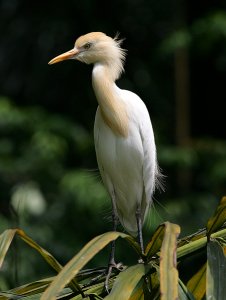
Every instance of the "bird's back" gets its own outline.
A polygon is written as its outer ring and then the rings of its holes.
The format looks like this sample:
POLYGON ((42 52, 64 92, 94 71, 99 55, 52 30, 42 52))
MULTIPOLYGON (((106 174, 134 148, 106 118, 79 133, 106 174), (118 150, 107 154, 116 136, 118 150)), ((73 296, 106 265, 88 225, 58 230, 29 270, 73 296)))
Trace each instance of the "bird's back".
POLYGON ((111 197, 115 197, 118 216, 121 223, 128 232, 133 235, 137 234, 136 211, 139 204, 141 208, 142 223, 144 221, 147 210, 152 200, 152 196, 155 186, 155 182, 157 174, 157 169, 156 154, 154 138, 151 122, 147 109, 141 99, 133 93, 128 91, 118 89, 121 100, 125 103, 129 120, 129 132, 127 137, 120 136, 114 133, 106 124, 102 116, 100 109, 97 110, 94 129, 96 154, 99 168, 103 181, 111 197))

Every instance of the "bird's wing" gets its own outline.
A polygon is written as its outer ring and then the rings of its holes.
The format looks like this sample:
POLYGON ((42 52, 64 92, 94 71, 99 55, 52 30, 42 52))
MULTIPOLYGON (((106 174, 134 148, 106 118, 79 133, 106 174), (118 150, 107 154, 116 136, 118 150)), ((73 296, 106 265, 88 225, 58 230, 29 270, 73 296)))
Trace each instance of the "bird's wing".
POLYGON ((143 177, 144 187, 146 196, 146 200, 149 204, 152 200, 152 195, 155 189, 156 180, 158 171, 156 153, 156 149, 153 130, 149 115, 145 112, 141 121, 140 126, 139 128, 142 141, 144 158, 143 165, 143 177))
POLYGON ((158 173, 159 173, 158 169, 156 153, 155 139, 153 130, 152 125, 148 111, 143 101, 136 95, 132 93, 131 98, 133 103, 131 103, 133 107, 134 114, 134 120, 137 124, 141 139, 143 148, 143 179, 146 198, 146 202, 149 203, 152 201, 152 195, 155 189, 157 183, 158 173))
POLYGON ((144 184, 147 201, 150 203, 152 200, 152 196, 156 188, 160 190, 164 190, 164 176, 161 172, 161 170, 158 165, 157 158, 156 148, 154 134, 149 114, 146 107, 143 102, 144 108, 143 113, 143 117, 140 124, 140 133, 142 140, 144 155, 143 174, 144 184))
POLYGON ((139 130, 139 134, 142 142, 143 152, 143 179, 146 198, 147 203, 151 203, 152 195, 158 182, 159 173, 158 168, 156 154, 156 149, 154 135, 152 125, 148 111, 144 103, 140 98, 140 97, 133 93, 129 91, 123 90, 124 94, 124 98, 127 99, 128 108, 130 111, 130 116, 134 124, 136 124, 136 128, 139 130))

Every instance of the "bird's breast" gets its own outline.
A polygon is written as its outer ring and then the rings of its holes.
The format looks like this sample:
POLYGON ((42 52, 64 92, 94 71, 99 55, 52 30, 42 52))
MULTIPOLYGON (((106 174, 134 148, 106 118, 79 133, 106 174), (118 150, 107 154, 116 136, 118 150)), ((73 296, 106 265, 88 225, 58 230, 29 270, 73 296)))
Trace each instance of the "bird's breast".
POLYGON ((135 124, 130 121, 128 131, 126 136, 120 135, 116 133, 106 123, 99 108, 97 111, 96 115, 94 131, 95 137, 95 145, 98 162, 98 164, 104 167, 110 173, 118 172, 121 176, 130 176, 130 173, 135 173, 142 168, 143 160, 143 152, 142 141, 140 136, 139 131, 135 124))
POLYGON ((100 110, 103 120, 105 123, 112 131, 115 135, 120 136, 126 138, 128 135, 129 125, 128 118, 126 110, 123 106, 124 105, 118 105, 120 106, 115 109, 116 108, 111 108, 111 110, 100 108, 100 110))

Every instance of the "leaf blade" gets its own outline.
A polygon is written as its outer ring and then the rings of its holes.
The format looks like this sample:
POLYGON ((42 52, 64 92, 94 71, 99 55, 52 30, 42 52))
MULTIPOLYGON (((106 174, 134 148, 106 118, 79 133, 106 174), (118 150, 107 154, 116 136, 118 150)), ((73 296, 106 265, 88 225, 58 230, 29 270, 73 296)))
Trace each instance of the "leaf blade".
POLYGON ((196 274, 194 274, 192 278, 188 281, 187 286, 188 290, 194 295, 195 299, 200 300, 204 297, 206 290, 206 270, 207 264, 205 263, 199 270, 196 274))
POLYGON ((109 232, 96 237, 84 246, 82 250, 69 261, 62 270, 56 277, 55 279, 43 294, 41 300, 56 300, 56 294, 62 290, 64 286, 68 284, 72 279, 86 263, 90 260, 102 249, 110 242, 118 238, 119 237, 126 238, 128 235, 118 232, 109 232))
POLYGON ((30 246, 40 253, 41 255, 54 270, 58 272, 62 269, 62 265, 46 250, 39 245, 26 234, 23 230, 19 229, 17 229, 17 233, 23 241, 24 241, 30 246))
POLYGON ((224 251, 219 243, 215 240, 212 240, 208 243, 207 248, 207 262, 206 283, 206 295, 207 299, 225 299, 226 291, 225 279, 226 277, 226 257, 224 251))
POLYGON ((177 238, 180 232, 180 228, 178 225, 167 222, 165 222, 165 232, 163 242, 161 247, 160 256, 160 282, 161 300, 166 300, 170 299, 174 300, 178 299, 178 271, 176 267, 176 262, 177 238))
POLYGON ((5 230, 0 236, 0 269, 4 261, 6 255, 13 239, 15 235, 17 230, 15 229, 7 229, 9 230, 5 230))
POLYGON ((152 237, 145 250, 145 255, 146 255, 148 260, 155 254, 160 250, 164 236, 165 226, 165 224, 161 224, 154 233, 152 237))
POLYGON ((226 195, 224 198, 223 196, 220 202, 220 205, 218 206, 216 211, 214 215, 208 220, 207 227, 207 236, 209 236, 223 225, 226 219, 226 195))
MULTIPOLYGON (((45 249, 38 244, 26 234, 23 230, 19 229, 16 230, 16 231, 20 238, 39 253, 50 266, 58 273, 63 269, 62 265, 56 260, 52 254, 51 254, 45 249)), ((79 291, 82 292, 82 291, 79 285, 74 278, 70 283, 70 287, 75 291, 79 291)))
POLYGON ((179 278, 178 289, 179 299, 182 300, 197 300, 197 299, 193 297, 193 296, 187 288, 179 278))
POLYGON ((128 268, 124 271, 119 274, 113 286, 111 293, 104 299, 109 300, 115 300, 119 299, 123 300, 132 299, 130 300, 135 299, 139 296, 142 291, 140 291, 140 287, 136 291, 136 287, 140 280, 145 274, 145 268, 144 264, 138 264, 128 268), (131 298, 131 297, 133 293, 133 298, 131 298))

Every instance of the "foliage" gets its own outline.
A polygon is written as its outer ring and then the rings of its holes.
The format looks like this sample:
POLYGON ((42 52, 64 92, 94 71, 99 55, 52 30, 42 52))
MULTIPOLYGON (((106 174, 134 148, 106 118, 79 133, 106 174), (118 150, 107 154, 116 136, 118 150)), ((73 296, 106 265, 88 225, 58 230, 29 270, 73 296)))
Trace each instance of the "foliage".
MULTIPOLYGON (((71 121, 57 114, 50 114, 41 107, 19 107, 7 98, 0 98, 0 184, 1 190, 0 213, 0 231, 12 227, 19 227, 27 230, 35 239, 39 239, 43 244, 53 245, 54 236, 53 232, 58 232, 58 242, 54 244, 54 253, 64 261, 68 260, 78 245, 85 242, 86 231, 85 233, 86 216, 90 213, 90 221, 93 222, 98 211, 103 209, 102 205, 106 200, 107 196, 96 171, 81 170, 74 167, 79 165, 84 168, 89 164, 88 159, 84 158, 85 152, 91 160, 94 153, 91 135, 85 129, 71 121), (75 234, 79 226, 83 226, 83 234, 75 234), (65 228, 70 228, 65 236, 65 228), (93 213, 89 210, 91 203, 93 213), (77 222, 75 218, 75 212, 77 216, 77 222), (72 241, 71 236, 74 236, 72 241)), ((42 267, 36 260, 35 256, 29 254, 29 258, 20 271, 18 280, 23 282, 43 272, 42 267), (29 268, 29 264, 33 264, 33 268, 29 268)), ((15 270, 9 266, 0 275, 0 286, 13 285, 15 281, 12 276, 15 270)), ((14 245, 17 255, 27 256, 27 249, 20 243, 14 245)), ((101 231, 104 224, 100 218, 95 227, 88 228, 88 235, 92 235, 92 231, 101 231)), ((14 253, 11 258, 14 259, 14 253)))
POLYGON ((0 300, 15 299, 39 299, 43 300, 66 299, 81 299, 85 297, 91 299, 106 299, 110 300, 117 299, 153 299, 169 300, 174 299, 203 299, 206 294, 206 299, 223 299, 225 295, 226 257, 226 230, 225 226, 226 216, 226 197, 223 197, 215 213, 208 221, 206 228, 184 238, 177 240, 180 230, 178 225, 167 222, 159 226, 148 243, 143 255, 135 239, 126 234, 118 232, 108 232, 94 238, 63 267, 51 254, 36 243, 20 229, 8 229, 0 235, 0 268, 3 264, 7 252, 15 235, 19 236, 22 240, 37 251, 58 274, 57 276, 40 280, 0 293, 0 300), (131 266, 125 266, 122 272, 113 274, 109 283, 111 290, 110 294, 106 293, 104 286, 105 276, 104 269, 94 269, 80 270, 110 242, 120 237, 125 239, 134 250, 140 258, 139 263, 131 266), (180 276, 181 269, 180 265, 190 256, 191 260, 198 252, 206 254, 207 260, 203 265, 197 267, 196 271, 189 279, 186 286, 180 276))
MULTIPOLYGON (((92 136, 82 127, 58 114, 51 114, 40 107, 19 107, 7 98, 0 98, 0 175, 1 196, 0 209, 0 230, 18 227, 22 229, 49 249, 64 264, 80 246, 97 234, 105 231, 107 225, 110 230, 110 209, 105 207, 109 202, 108 198, 97 172, 84 169, 89 166, 94 155, 92 136)), ((155 201, 149 219, 150 225, 145 227, 144 236, 153 231, 160 222, 167 220, 178 223, 185 234, 205 224, 205 221, 216 204, 216 195, 224 193, 224 184, 226 177, 223 166, 226 160, 226 142, 207 139, 199 139, 188 147, 166 146, 159 147, 159 155, 160 165, 167 169, 166 188, 168 201, 162 201, 163 208, 155 201), (186 197, 180 195, 177 174, 178 170, 192 173, 186 197), (207 172, 209 183, 205 180, 207 172), (204 192, 209 190, 211 184, 211 193, 204 192), (197 190, 191 194, 190 190, 197 190), (193 221, 189 222, 192 215, 193 221)), ((11 252, 9 262, 0 274, 0 286, 2 290, 15 286, 16 282, 23 284, 31 278, 35 280, 41 276, 53 276, 46 266, 40 263, 36 256, 19 242, 13 244, 14 251, 11 252), (15 271, 19 262, 19 272, 15 271), (28 267, 33 264, 33 268, 28 267)), ((117 250, 120 258, 128 264, 135 258, 132 251, 125 253, 123 243, 119 242, 117 250)), ((89 263, 89 267, 93 267, 97 264, 104 265, 107 261, 107 250, 101 256, 97 256, 89 263)), ((157 195, 155 199, 161 200, 162 195, 157 195)))

